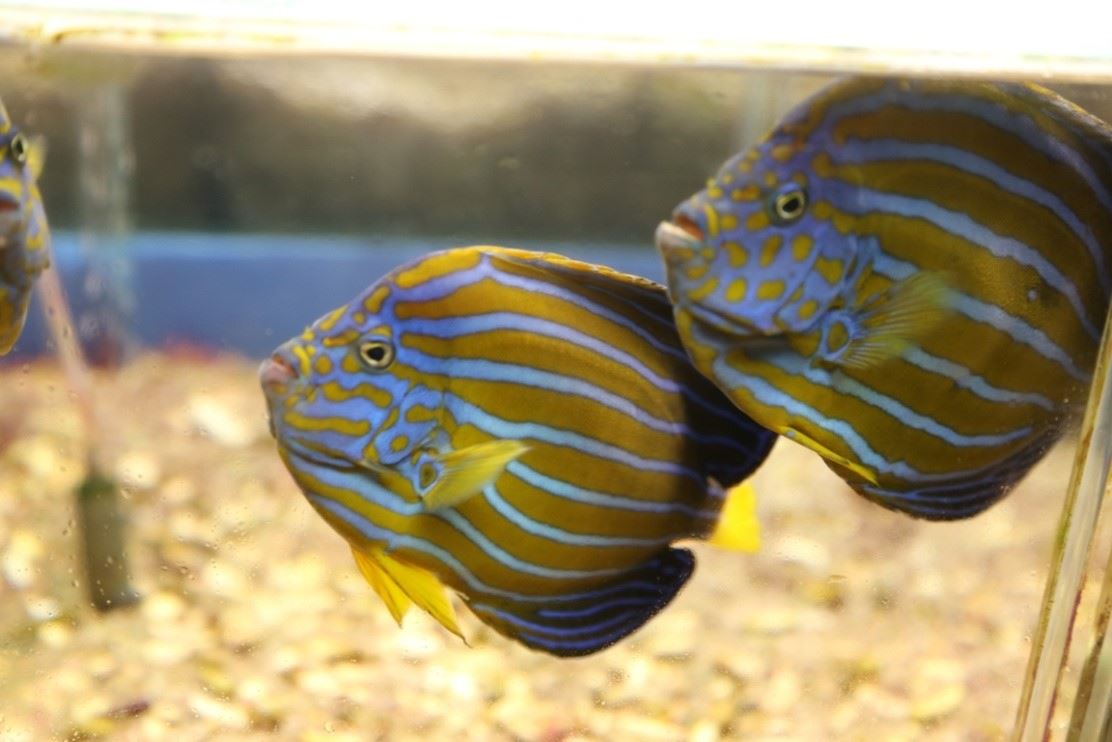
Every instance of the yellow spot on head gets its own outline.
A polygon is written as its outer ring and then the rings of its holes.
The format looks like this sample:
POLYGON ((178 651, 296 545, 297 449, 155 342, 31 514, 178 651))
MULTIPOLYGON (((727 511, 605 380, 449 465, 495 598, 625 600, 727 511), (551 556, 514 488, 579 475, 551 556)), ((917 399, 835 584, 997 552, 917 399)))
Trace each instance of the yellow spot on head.
POLYGON ((732 241, 725 241, 722 246, 726 253, 731 267, 740 267, 745 265, 748 261, 748 254, 739 243, 732 241))
POLYGON ((806 175, 802 173, 797 173, 792 176, 792 181, 801 186, 806 186, 808 182, 808 179, 806 175))
POLYGON ((818 177, 823 178, 829 177, 833 174, 835 169, 828 154, 824 153, 820 153, 811 161, 811 169, 818 177))
POLYGON ((759 231, 767 228, 770 223, 768 215, 762 210, 753 213, 749 216, 746 222, 746 228, 751 231, 759 231))
POLYGON ((470 269, 476 266, 482 260, 482 252, 475 248, 466 248, 428 255, 416 264, 397 273, 394 278, 395 283, 401 288, 408 289, 447 274, 470 269))
POLYGON ((392 450, 395 452, 399 452, 405 449, 408 444, 408 437, 404 435, 397 435, 392 440, 390 445, 392 450))
POLYGON ((792 256, 794 261, 799 262, 805 261, 811 254, 814 244, 813 238, 806 234, 798 234, 792 240, 792 256))
POLYGON ((724 173, 717 179, 721 185, 728 185, 733 182, 734 178, 732 174, 728 173, 724 173))
POLYGON ((842 279, 844 272, 844 267, 843 262, 839 259, 831 259, 820 257, 815 264, 815 269, 829 285, 833 285, 837 283, 842 279))
POLYGON ((731 199, 740 202, 754 201, 759 199, 761 195, 760 189, 757 185, 750 183, 743 187, 736 188, 731 191, 731 199))
POLYGON ((722 230, 729 231, 737 228, 738 222, 737 217, 731 213, 727 213, 722 216, 720 222, 720 227, 722 230))
POLYGON ((718 199, 723 196, 723 192, 718 186, 714 185, 712 180, 712 184, 709 184, 705 191, 706 196, 713 199, 718 199))
POLYGON ((782 280, 774 280, 762 283, 757 290, 757 298, 763 300, 774 300, 780 298, 783 294, 786 286, 782 280))
POLYGON ((364 309, 373 314, 377 314, 381 309, 383 303, 389 294, 388 286, 380 285, 364 300, 363 305, 364 309))
POLYGON ((407 409, 405 417, 406 422, 417 423, 432 421, 436 418, 435 412, 431 409, 422 405, 414 404, 407 409))
POLYGON ((341 363, 341 369, 346 373, 353 374, 362 372, 363 369, 361 364, 354 354, 348 354, 343 359, 341 363))
POLYGON ((705 264, 690 264, 684 269, 684 276, 690 280, 697 280, 703 277, 709 269, 709 265, 705 264))
POLYGON ((339 307, 326 315, 316 323, 320 331, 327 332, 331 331, 344 314, 346 307, 339 307))
POLYGON ((761 248, 760 261, 760 267, 767 267, 773 263, 782 246, 782 237, 778 234, 773 234, 767 238, 761 248))
POLYGON ((322 339, 321 344, 325 347, 329 348, 342 346, 353 342, 359 337, 360 333, 354 329, 350 329, 338 334, 329 336, 322 339))
POLYGON ((738 302, 744 299, 747 293, 748 284, 744 278, 740 278, 733 281, 727 288, 725 293, 725 297, 729 302, 734 303, 738 302))
POLYGON ((705 261, 709 262, 713 260, 715 256, 715 252, 713 248, 709 247, 703 247, 699 252, 699 256, 705 261))
POLYGON ((799 307, 798 312, 799 318, 805 320, 809 319, 813 317, 818 308, 818 302, 812 299, 805 302, 799 307))
POLYGON ((718 215, 714 209, 708 205, 704 205, 703 209, 706 217, 707 235, 705 236, 712 237, 716 236, 719 232, 718 215))
POLYGON ((311 359, 309 354, 303 345, 295 345, 290 349, 298 362, 300 375, 308 376, 311 368, 311 359))
POLYGON ((817 219, 828 220, 833 216, 834 212, 833 206, 828 201, 816 201, 811 208, 813 214, 817 219))
POLYGON ((752 163, 746 160, 742 160, 737 164, 736 168, 739 173, 743 174, 747 174, 751 171, 752 167, 752 163))
POLYGON ((835 321, 830 327, 826 339, 827 346, 830 351, 838 351, 848 343, 849 337, 845 324, 839 321, 835 321))
POLYGON ((791 144, 781 144, 773 147, 770 151, 770 155, 776 162, 784 162, 791 158, 791 157, 797 149, 791 144))
POLYGON ((332 370, 333 365, 331 359, 327 356, 322 354, 317 357, 314 362, 314 368, 317 374, 324 375, 329 374, 332 370))
POLYGON ((688 296, 691 301, 700 301, 708 297, 717 289, 719 281, 717 277, 712 277, 697 288, 691 291, 688 296))
POLYGON ((765 173, 764 180, 764 184, 768 187, 773 187, 777 185, 778 179, 775 173, 770 171, 770 172, 765 173))

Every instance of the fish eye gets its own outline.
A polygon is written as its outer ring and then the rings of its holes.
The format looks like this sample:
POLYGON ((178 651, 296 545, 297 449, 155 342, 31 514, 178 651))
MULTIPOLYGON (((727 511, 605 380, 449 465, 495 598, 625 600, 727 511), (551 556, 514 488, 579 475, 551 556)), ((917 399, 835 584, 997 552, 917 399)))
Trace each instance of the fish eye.
POLYGON ((30 147, 27 138, 21 133, 16 133, 12 138, 9 144, 9 150, 14 161, 21 165, 27 161, 30 147))
POLYGON ((373 370, 381 370, 387 368, 392 362, 394 358, 394 349, 390 343, 380 340, 364 341, 359 347, 359 355, 364 365, 373 370))
POLYGON ((807 206, 807 196, 805 190, 798 188, 793 189, 776 194, 772 204, 772 214, 776 223, 780 225, 786 225, 794 222, 801 218, 807 206))

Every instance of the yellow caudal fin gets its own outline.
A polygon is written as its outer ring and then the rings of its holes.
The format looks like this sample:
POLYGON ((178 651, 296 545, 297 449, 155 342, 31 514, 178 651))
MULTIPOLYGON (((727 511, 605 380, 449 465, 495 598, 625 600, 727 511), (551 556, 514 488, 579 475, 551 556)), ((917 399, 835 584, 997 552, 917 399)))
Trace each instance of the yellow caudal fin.
POLYGON ((858 462, 852 461, 840 455, 803 433, 794 429, 787 429, 783 435, 789 439, 795 441, 819 454, 827 461, 836 464, 861 478, 866 482, 873 485, 878 485, 877 475, 871 470, 858 462))
POLYGON ((427 509, 432 510, 456 506, 480 492, 500 476, 508 464, 529 450, 528 446, 518 441, 498 440, 475 445, 437 457, 434 465, 438 470, 435 480, 422 499, 427 509))
POLYGON ((872 307, 862 310, 858 317, 858 332, 851 338, 837 363, 850 368, 865 368, 898 356, 915 343, 920 336, 943 319, 952 294, 946 282, 940 274, 933 272, 920 272, 893 284, 872 307))
MULTIPOLYGON (((725 500, 716 525, 714 529, 707 539, 708 543, 723 549, 753 553, 759 550, 761 541, 759 523, 756 511, 756 494, 752 485, 747 481, 733 487, 724 494, 725 500)), ((718 487, 717 483, 712 481, 712 486, 718 487)))
POLYGON ((368 579, 395 617, 400 618, 393 606, 401 606, 401 616, 412 602, 431 616, 446 629, 467 642, 458 626, 454 609, 442 583, 432 572, 403 562, 387 554, 383 547, 371 547, 362 552, 366 562, 361 562, 358 556, 356 560, 366 577, 368 572, 363 570, 363 563, 368 565, 372 573, 381 574, 392 587, 385 590, 389 597, 380 591, 374 580, 368 579), (402 600, 397 599, 400 593, 402 600))
POLYGON ((405 593, 397 584, 379 565, 375 558, 352 545, 352 551, 357 567, 366 580, 382 600, 399 626, 412 603, 405 593))

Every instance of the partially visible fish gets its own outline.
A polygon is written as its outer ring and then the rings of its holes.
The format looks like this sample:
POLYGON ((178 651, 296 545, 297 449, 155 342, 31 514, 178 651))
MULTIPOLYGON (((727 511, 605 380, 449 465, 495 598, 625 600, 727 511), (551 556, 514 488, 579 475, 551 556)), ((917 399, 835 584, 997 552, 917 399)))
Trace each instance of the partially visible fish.
POLYGON ((49 229, 37 182, 43 160, 43 144, 30 140, 13 125, 2 103, 0 103, 0 355, 8 353, 20 335, 26 318, 33 281, 49 264, 49 229))
POLYGON ((815 450, 859 493, 887 507, 934 520, 973 516, 1001 498, 1051 446, 1088 384, 1112 287, 1112 128, 1072 104, 1037 85, 858 78, 836 82, 796 108, 757 146, 727 161, 706 188, 681 204, 657 232, 680 335, 694 363, 756 421, 815 450))
POLYGON ((670 546, 680 538, 705 538, 728 548, 755 550, 759 539, 752 489, 740 484, 763 461, 776 437, 738 411, 690 365, 677 338, 664 288, 648 281, 555 255, 492 247, 470 247, 434 253, 392 272, 279 348, 259 371, 280 456, 312 505, 350 544, 359 568, 398 621, 414 602, 452 632, 460 633, 442 585, 457 591, 480 620, 529 647, 561 656, 586 655, 610 645, 639 628, 676 595, 695 567, 691 551, 670 546))

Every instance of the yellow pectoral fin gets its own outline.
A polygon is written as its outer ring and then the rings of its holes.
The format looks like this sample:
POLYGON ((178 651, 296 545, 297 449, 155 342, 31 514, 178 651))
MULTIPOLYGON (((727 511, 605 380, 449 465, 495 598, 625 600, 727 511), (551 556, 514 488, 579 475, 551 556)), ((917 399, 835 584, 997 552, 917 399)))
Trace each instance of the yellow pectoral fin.
POLYGON ((440 466, 440 472, 436 481, 423 498, 425 506, 430 510, 455 506, 480 492, 498 478, 508 464, 525 453, 530 448, 521 442, 509 440, 498 440, 475 445, 440 456, 437 460, 440 466))
POLYGON ((860 314, 861 335, 849 341, 840 363, 846 367, 863 369, 900 355, 945 317, 952 295, 944 278, 936 272, 920 272, 912 275, 891 286, 877 306, 860 314))
POLYGON ((377 565, 404 593, 407 598, 434 618, 446 629, 467 642, 457 624, 455 612, 442 583, 434 574, 425 569, 404 563, 388 555, 380 546, 370 552, 369 556, 375 561, 377 565))
POLYGON ((761 541, 760 536, 760 527, 756 511, 756 491, 748 481, 733 487, 725 493, 725 500, 717 523, 707 542, 720 548, 751 553, 759 550, 761 541))
POLYGON ((834 452, 812 438, 794 429, 789 429, 784 432, 785 437, 795 441, 811 449, 828 461, 834 463, 855 474, 870 484, 877 485, 878 481, 875 473, 860 463, 852 461, 834 452))
POLYGON ((357 566, 363 576, 383 601, 399 626, 412 603, 405 593, 391 577, 380 567, 376 558, 361 551, 358 547, 352 546, 352 552, 357 566))

